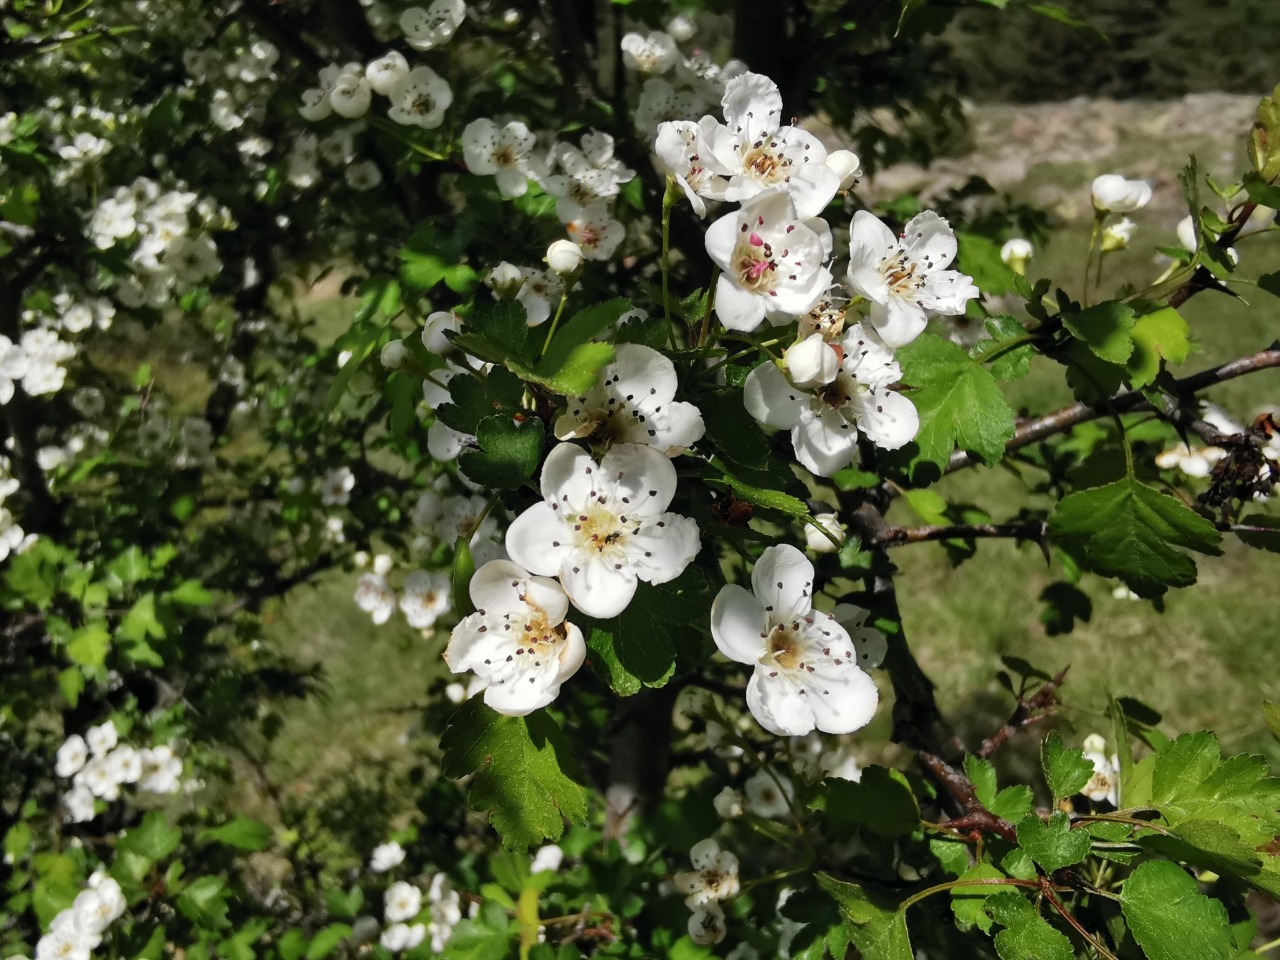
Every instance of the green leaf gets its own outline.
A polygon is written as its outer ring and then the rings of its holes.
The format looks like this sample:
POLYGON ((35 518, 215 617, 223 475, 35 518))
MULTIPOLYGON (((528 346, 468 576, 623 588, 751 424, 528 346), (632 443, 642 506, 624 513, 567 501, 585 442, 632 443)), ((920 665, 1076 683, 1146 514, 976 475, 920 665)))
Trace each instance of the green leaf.
POLYGON ((1065 327, 1077 339, 1083 341, 1096 356, 1107 362, 1121 364, 1128 360, 1134 348, 1131 335, 1135 322, 1134 309, 1127 304, 1115 301, 1101 303, 1079 312, 1063 314, 1062 320, 1065 327))
POLYGON ((992 895, 985 901, 985 910, 994 921, 1004 927, 993 939, 1001 960, 1075 960, 1075 953, 1068 938, 1049 924, 1029 901, 1019 894, 1009 891, 992 895))
POLYGON ((343 923, 334 923, 326 926, 317 932, 308 946, 305 955, 305 960, 322 960, 333 952, 339 945, 343 941, 351 935, 352 929, 350 925, 343 923))
POLYGON ((793 495, 776 490, 759 487, 740 478, 723 460, 711 459, 710 466, 719 475, 708 475, 706 479, 708 484, 727 487, 739 499, 754 506, 778 511, 792 517, 801 518, 810 516, 808 508, 804 501, 793 495))
POLYGON ((1196 562, 1178 548, 1216 555, 1221 536, 1212 523, 1182 504, 1129 476, 1104 486, 1073 493, 1060 501, 1049 521, 1049 536, 1083 566, 1103 576, 1119 578, 1142 597, 1161 596, 1169 586, 1187 586, 1196 581, 1196 562))
POLYGON ((614 347, 608 343, 588 342, 571 347, 563 357, 554 356, 550 350, 529 372, 526 378, 542 385, 561 396, 573 396, 585 394, 596 384, 600 370, 615 358, 614 347))
POLYGON ((225 881, 220 877, 204 875, 185 888, 175 901, 179 911, 195 924, 209 930, 220 930, 230 925, 227 914, 229 908, 227 898, 230 892, 225 881))
POLYGON ((454 375, 448 384, 451 403, 443 404, 436 410, 437 417, 449 427, 459 432, 475 435, 481 420, 500 414, 515 415, 520 409, 524 386, 519 378, 501 366, 494 366, 485 377, 467 374, 454 375))
POLYGON ((249 851, 262 850, 272 842, 273 832, 269 826, 256 820, 242 816, 237 816, 232 820, 217 827, 207 829, 201 832, 200 839, 206 842, 216 842, 239 849, 249 851))
POLYGON ((430 254, 426 254, 407 248, 403 248, 397 253, 402 261, 398 273, 401 283, 406 286, 424 292, 429 291, 437 285, 445 276, 448 265, 440 257, 430 254))
POLYGON ((69 706, 74 709, 77 705, 80 696, 86 686, 86 679, 82 670, 78 667, 69 667, 58 674, 59 687, 69 706))
POLYGON ((1175 863, 1161 860, 1152 860, 1140 864, 1126 880, 1122 892, 1122 910, 1133 936, 1149 960, 1232 960, 1237 954, 1224 905, 1200 892, 1197 882, 1175 863))
POLYGON ((165 815, 159 811, 151 811, 145 815, 140 825, 129 829, 120 839, 117 844, 117 849, 133 853, 150 861, 157 861, 163 859, 176 850, 182 839, 182 833, 180 829, 170 826, 165 815))
POLYGON ((1054 811, 1046 824, 1036 813, 1029 813, 1016 824, 1018 843, 1047 874, 1082 861, 1089 853, 1092 844, 1089 834, 1083 830, 1071 830, 1069 817, 1064 811, 1054 811))
POLYGON ((1014 434, 1013 414, 991 373, 954 343, 926 334, 899 350, 897 356, 902 368, 902 381, 914 389, 906 392, 918 411, 921 426, 914 442, 915 458, 911 465, 912 480, 921 479, 920 464, 932 464, 941 472, 956 447, 974 453, 988 466, 998 462, 1003 455, 1005 444, 1014 434))
POLYGON ((1027 814, 1034 806, 1034 796, 1030 788, 1024 785, 1014 785, 1000 790, 988 807, 991 813, 1008 821, 1015 822, 1027 814))
POLYGON ((866 960, 914 960, 907 928, 905 914, 895 906, 879 903, 861 886, 840 881, 824 873, 817 873, 818 884, 836 901, 850 938, 866 960))
POLYGON ((974 788, 975 794, 981 804, 988 808, 995 802, 997 783, 996 773, 993 765, 987 760, 971 755, 965 755, 963 763, 965 772, 974 788))
POLYGON ((1264 181, 1272 181, 1280 176, 1280 85, 1273 94, 1261 100, 1257 109, 1255 122, 1251 128, 1249 150, 1250 160, 1255 170, 1264 181))
POLYGON ((535 473, 541 458, 544 435, 544 425, 540 419, 531 418, 523 422, 516 422, 506 416, 486 417, 477 425, 476 435, 480 451, 464 451, 459 458, 459 467, 468 479, 483 486, 500 489, 518 487, 535 473))
POLYGON ((609 330, 631 307, 631 302, 625 298, 620 297, 593 304, 575 313, 555 334, 543 359, 563 362, 574 347, 592 340, 609 330))
MULTIPOLYGON (((1001 255, 1001 245, 981 235, 971 233, 957 232, 958 252, 954 269, 969 276, 985 296, 1004 296, 1014 292, 1016 273, 1005 264, 1001 255)), ((1009 0, 983 0, 1003 7, 1009 0)))
POLYGON ((111 642, 111 635, 103 622, 93 622, 76 630, 67 644, 66 653, 73 663, 88 667, 100 667, 104 665, 111 642))
POLYGON ((473 554, 470 545, 471 535, 463 534, 458 537, 454 546, 454 555, 451 570, 451 589, 455 613, 459 618, 467 616, 475 610, 469 592, 469 585, 476 568, 473 554))
POLYGON ((1032 358, 1035 352, 1031 343, 1015 344, 1026 337, 1027 331, 1016 319, 1007 315, 999 315, 985 319, 984 326, 991 339, 979 341, 971 347, 969 353, 979 363, 990 363, 990 370, 993 376, 1002 381, 1014 381, 1022 378, 1029 372, 1032 358))
POLYGON ((491 305, 479 306, 468 318, 461 332, 449 336, 454 344, 482 360, 502 364, 513 360, 521 363, 532 360, 529 354, 529 330, 525 308, 519 300, 501 300, 491 305))
POLYGON ((1275 208, 1280 207, 1280 186, 1267 181, 1254 171, 1245 172, 1242 183, 1250 201, 1260 205, 1275 208))
POLYGON ((1162 361, 1175 365, 1185 362, 1190 351, 1189 326, 1179 313, 1172 307, 1164 307, 1138 318, 1131 332, 1133 351, 1126 364, 1129 384, 1138 389, 1153 383, 1161 369, 1162 361))
POLYGON ((870 766, 863 769, 861 781, 856 782, 835 778, 823 782, 822 802, 826 819, 833 822, 867 827, 874 832, 889 837, 908 836, 920 827, 920 816, 918 804, 905 778, 899 771, 879 766, 870 766))
POLYGON ((1041 759, 1047 785, 1054 800, 1058 800, 1076 795, 1086 786, 1094 772, 1093 763, 1079 750, 1066 748, 1060 735, 1055 731, 1048 736, 1042 744, 1041 759))
POLYGON ((1262 708, 1264 721, 1271 732, 1275 737, 1280 737, 1280 703, 1272 700, 1264 700, 1262 708))
MULTIPOLYGON (((1002 892, 1007 892, 1007 888, 994 885, 958 886, 951 891, 951 907, 959 928, 966 931, 977 925, 984 933, 990 933, 993 922, 989 914, 984 909, 986 902, 989 898, 1002 892)), ((1005 874, 990 863, 978 863, 966 870, 959 879, 966 880, 1003 878, 1005 874)))
POLYGON ((508 849, 525 848, 562 837, 564 817, 577 824, 586 823, 586 795, 581 785, 583 777, 560 728, 544 709, 523 717, 502 717, 476 698, 463 704, 451 717, 441 738, 444 775, 455 779, 475 774, 469 797, 473 808, 489 812, 491 821, 508 849))
POLYGON ((171 602, 186 606, 207 606, 213 602, 213 594, 205 588, 199 580, 189 579, 183 581, 180 585, 166 594, 166 598, 171 602))

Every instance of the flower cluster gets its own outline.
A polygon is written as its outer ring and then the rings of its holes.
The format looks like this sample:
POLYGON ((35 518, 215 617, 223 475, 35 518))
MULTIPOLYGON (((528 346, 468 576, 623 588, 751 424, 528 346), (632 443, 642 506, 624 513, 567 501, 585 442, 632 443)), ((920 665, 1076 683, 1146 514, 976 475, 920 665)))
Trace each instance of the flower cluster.
POLYGON ((49 930, 36 944, 35 960, 88 960, 90 953, 98 947, 111 925, 124 914, 127 904, 118 882, 97 870, 89 879, 88 886, 78 894, 71 906, 60 911, 50 923, 49 930))
POLYGON ((69 822, 86 822, 96 815, 95 798, 111 803, 120 797, 122 786, 135 785, 140 790, 158 794, 175 794, 181 789, 182 761, 168 745, 140 749, 120 742, 114 723, 109 720, 102 724, 89 728, 83 736, 76 734, 70 735, 57 751, 55 770, 58 776, 72 779, 72 787, 62 798, 65 819, 69 822))
POLYGON ((373 559, 372 570, 359 577, 354 597, 358 606, 370 615, 374 624, 379 625, 387 622, 398 605, 410 626, 424 630, 432 628, 438 619, 452 609, 449 578, 444 574, 421 570, 411 571, 405 579, 399 597, 386 576, 394 565, 391 556, 380 554, 373 559))
POLYGON ((437 954, 444 950, 452 936, 454 927, 462 920, 461 898, 444 873, 438 873, 431 879, 426 896, 426 918, 422 917, 424 909, 422 892, 417 886, 404 881, 396 881, 384 893, 384 919, 387 925, 380 935, 380 946, 394 954, 414 949, 429 938, 432 952, 437 954))
POLYGON ((694 870, 676 874, 672 880, 680 892, 685 894, 685 904, 692 910, 687 931, 694 942, 701 945, 721 943, 726 934, 725 917, 720 903, 731 899, 739 893, 738 859, 732 852, 721 850, 715 838, 708 838, 694 845, 689 854, 694 870))
POLYGON ((0 454, 0 562, 4 561, 11 553, 21 552, 35 540, 34 535, 28 536, 5 505, 6 499, 20 489, 20 482, 11 475, 9 459, 0 454))
POLYGON ((0 405, 6 404, 12 399, 16 385, 20 384, 24 392, 30 396, 55 393, 62 389, 66 379, 65 363, 77 354, 76 346, 60 338, 57 331, 48 327, 38 327, 24 332, 19 342, 15 343, 0 333, 0 405))

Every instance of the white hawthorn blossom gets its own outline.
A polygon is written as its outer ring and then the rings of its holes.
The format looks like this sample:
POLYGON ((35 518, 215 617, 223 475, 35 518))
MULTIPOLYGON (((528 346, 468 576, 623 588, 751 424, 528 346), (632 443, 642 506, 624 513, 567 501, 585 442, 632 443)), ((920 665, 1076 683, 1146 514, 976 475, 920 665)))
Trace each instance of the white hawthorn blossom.
POLYGON ((380 95, 387 96, 400 78, 408 74, 410 68, 404 55, 398 51, 392 50, 369 62, 365 68, 365 77, 371 89, 380 95))
POLYGON ((442 953, 451 938, 454 927, 462 920, 461 896, 452 886, 447 876, 443 873, 437 873, 432 879, 427 891, 430 919, 427 925, 427 933, 430 938, 432 951, 437 954, 442 953))
POLYGON ((556 143, 551 150, 551 161, 563 172, 545 177, 543 185, 548 194, 558 197, 556 208, 562 223, 576 218, 580 208, 602 199, 609 199, 618 195, 622 184, 634 178, 635 172, 614 156, 615 141, 611 135, 600 131, 591 130, 582 136, 579 147, 564 143, 556 143))
POLYGON ((404 881, 397 881, 388 888, 384 895, 384 918, 389 923, 396 923, 408 920, 417 915, 421 911, 422 897, 421 891, 415 886, 404 881))
POLYGON ((545 257, 549 270, 563 278, 575 274, 582 266, 584 259, 584 252, 580 246, 569 240, 561 239, 552 242, 548 247, 545 257))
POLYGON ((369 614, 376 625, 381 625, 387 621, 396 607, 396 596, 383 573, 371 572, 362 575, 359 579, 354 597, 357 606, 369 614))
POLYGON ((321 484, 321 501, 324 506, 344 506, 348 504, 351 492, 354 488, 355 478, 351 470, 345 466, 328 470, 321 484))
POLYGON ((375 847, 370 856, 369 868, 372 872, 381 873, 389 871, 404 861, 405 857, 404 848, 397 842, 392 841, 375 847))
POLYGON ((446 43, 451 39, 466 16, 466 6, 464 0, 436 0, 428 8, 410 7, 403 12, 399 22, 409 45, 415 49, 425 51, 446 43))
POLYGON ((1082 794, 1095 802, 1107 802, 1114 806, 1118 806, 1118 794, 1120 765, 1117 755, 1106 756, 1106 740, 1098 734, 1092 734, 1086 737, 1082 745, 1085 757, 1093 764, 1094 772, 1086 786, 1081 790, 1082 794))
POLYGON ((668 459, 651 447, 634 444, 614 445, 598 464, 585 450, 569 442, 554 448, 544 463, 540 483, 544 500, 527 509, 508 528, 505 545, 511 558, 537 575, 558 576, 573 606, 590 616, 603 619, 619 615, 632 600, 639 580, 660 585, 678 577, 695 557, 700 547, 698 525, 691 519, 666 511, 676 491, 676 472, 668 459))
POLYGON ((403 125, 414 125, 427 129, 435 129, 442 123, 445 111, 452 103, 453 95, 449 84, 429 67, 419 66, 397 79, 393 85, 388 96, 393 104, 388 113, 390 119, 403 125))
POLYGON ((536 144, 536 137, 523 122, 513 121, 499 127, 492 119, 480 118, 469 123, 463 131, 461 139, 465 161, 469 171, 478 175, 492 175, 501 194, 507 197, 519 197, 527 192, 529 179, 541 176, 542 172, 535 163, 532 152, 536 144))
MULTIPOLYGON (((635 128, 646 140, 652 140, 663 123, 675 121, 692 121, 705 111, 706 99, 692 90, 677 88, 663 78, 651 77, 645 80, 633 113, 635 128)), ((705 118, 714 123, 714 118, 705 118)))
POLYGON ((700 219, 706 215, 705 198, 717 199, 723 197, 728 185, 730 170, 721 164, 711 149, 711 138, 718 124, 714 117, 706 116, 697 122, 680 119, 663 122, 658 127, 654 147, 659 169, 666 174, 675 178, 700 219))
POLYGON ((673 881, 678 890, 685 895, 685 904, 694 910, 711 903, 729 900, 738 894, 740 888, 738 859, 733 853, 721 849, 715 838, 709 838, 696 843, 689 852, 694 870, 675 874, 673 881))
POLYGON ((127 906, 123 893, 117 881, 111 878, 101 878, 97 885, 81 891, 76 897, 71 908, 74 912, 77 927, 86 934, 97 936, 103 934, 113 922, 122 916, 127 906))
POLYGON ((814 217, 821 213, 840 188, 844 175, 826 165, 827 152, 820 140, 798 126, 781 126, 782 99, 777 85, 766 76, 746 72, 728 81, 722 100, 725 125, 717 124, 708 131, 711 149, 721 167, 729 171, 729 179, 722 198, 729 201, 744 201, 772 189, 781 189, 790 195, 800 218, 814 217))
POLYGON ((1119 221, 1105 226, 1102 230, 1100 248, 1103 253, 1126 249, 1131 241, 1137 225, 1127 217, 1122 217, 1119 221))
POLYGON ((1190 477, 1201 478, 1209 477, 1215 464, 1229 455, 1225 449, 1215 446, 1200 446, 1193 448, 1184 443, 1180 443, 1157 454, 1154 461, 1156 466, 1162 469, 1178 469, 1190 477))
POLYGON ((420 923, 411 926, 403 923, 396 923, 382 930, 379 943, 382 947, 393 953, 397 953, 413 949, 421 944, 425 938, 427 930, 425 925, 420 923))
POLYGON ((1003 262, 1017 273, 1024 273, 1026 264, 1034 257, 1034 248, 1030 241, 1020 237, 1015 237, 1004 242, 1000 249, 1000 255, 1003 262))
POLYGON ((731 787, 725 786, 713 799, 713 806, 718 816, 725 820, 741 817, 744 812, 743 797, 731 787))
POLYGON ((555 435, 559 440, 586 439, 593 443, 611 442, 644 444, 669 457, 678 456, 703 437, 705 428, 701 414, 694 404, 674 400, 678 379, 672 361, 658 351, 640 344, 620 343, 615 347, 615 359, 603 368, 595 385, 585 395, 567 398, 566 410, 555 422, 555 435))
POLYGON ((790 802, 794 800, 794 786, 789 779, 779 776, 777 781, 764 770, 759 770, 744 782, 745 810, 756 816, 767 819, 776 819, 786 817, 790 811, 790 802))
POLYGON ((430 629, 439 617, 451 610, 450 584, 449 577, 445 574, 419 570, 409 574, 405 581, 399 606, 410 626, 419 629, 430 629))
POLYGON ((673 36, 661 31, 655 31, 645 35, 635 32, 625 33, 620 44, 624 64, 628 69, 647 74, 656 75, 664 74, 673 68, 681 58, 673 36))
POLYGON ((980 295, 970 277, 946 268, 954 260, 957 250, 956 238, 947 221, 932 211, 923 212, 908 222, 901 235, 895 236, 887 226, 867 211, 858 211, 851 222, 848 284, 855 292, 871 301, 870 320, 877 334, 890 347, 900 347, 914 340, 925 328, 928 314, 957 315, 965 312, 967 301, 980 295))
MULTIPOLYGON (((856 459, 858 430, 883 449, 898 449, 915 437, 919 427, 919 416, 909 398, 888 388, 902 375, 891 351, 856 323, 844 332, 837 374, 831 381, 808 391, 792 383, 776 365, 767 362, 751 371, 744 384, 743 396, 746 409, 756 420, 779 429, 789 429, 796 457, 807 469, 820 476, 830 476, 856 459)), ((824 344, 824 348, 834 352, 834 347, 824 344)), ((820 338, 820 334, 812 334, 809 339, 820 338)))
POLYGON ((711 614, 712 636, 719 650, 734 661, 755 666, 745 695, 750 712, 767 731, 782 736, 799 736, 816 729, 829 733, 847 733, 864 726, 873 718, 879 695, 872 679, 858 667, 850 635, 832 616, 812 609, 814 568, 799 550, 787 544, 766 548, 752 571, 753 592, 735 584, 723 587, 713 603, 711 614))
POLYGON ((612 259, 626 232, 622 223, 611 218, 607 201, 600 200, 580 208, 572 218, 565 223, 570 238, 579 248, 586 259, 604 261, 612 259))
POLYGON ((176 794, 181 786, 180 778, 183 771, 183 762, 167 744, 140 750, 141 770, 137 788, 149 792, 164 795, 176 794))
POLYGON ((703 946, 718 944, 726 937, 727 931, 724 914, 718 903, 711 902, 694 909, 689 919, 687 928, 689 936, 694 943, 703 946))
POLYGON ((558 583, 545 577, 531 575, 517 563, 496 559, 477 569, 468 587, 476 611, 454 627, 444 658, 454 674, 470 670, 485 684, 484 703, 504 715, 521 716, 550 703, 558 696, 561 685, 575 673, 586 659, 585 641, 578 627, 565 621, 569 598, 558 583))
POLYGON ((832 282, 831 272, 824 266, 831 249, 829 230, 814 228, 823 221, 807 222, 798 218, 790 195, 781 188, 754 196, 738 210, 712 223, 704 238, 708 254, 722 271, 716 286, 715 313, 727 329, 742 331, 754 330, 766 317, 785 320, 808 312, 832 282))
POLYGON ((1094 179, 1091 186, 1091 196, 1094 207, 1100 213, 1112 212, 1119 213, 1133 212, 1147 205, 1152 198, 1152 188, 1147 182, 1139 180, 1129 180, 1118 174, 1104 174, 1094 179))
POLYGON ((85 739, 90 750, 95 757, 103 756, 112 750, 118 743, 118 733, 113 721, 109 720, 101 724, 90 728, 85 735, 85 739))
POLYGON ((88 760, 89 749, 84 739, 79 734, 71 734, 57 751, 55 771, 59 777, 71 777, 80 771, 88 760))
POLYGON ((837 514, 833 512, 827 512, 814 515, 814 520, 822 529, 817 529, 813 525, 805 524, 804 533, 807 548, 814 553, 835 553, 847 538, 846 527, 841 523, 837 514))

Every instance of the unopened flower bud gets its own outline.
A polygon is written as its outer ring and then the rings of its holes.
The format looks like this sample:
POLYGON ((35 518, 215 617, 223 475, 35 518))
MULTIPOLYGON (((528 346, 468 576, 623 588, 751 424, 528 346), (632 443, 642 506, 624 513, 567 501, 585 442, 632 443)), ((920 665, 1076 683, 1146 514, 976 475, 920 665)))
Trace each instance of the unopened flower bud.
POLYGON ((1107 174, 1097 177, 1092 183, 1092 201, 1096 210, 1101 213, 1109 212, 1124 213, 1135 211, 1147 205, 1152 198, 1152 189, 1145 181, 1129 180, 1118 174, 1107 174))
POLYGON ((810 389, 831 382, 839 371, 839 358, 834 348, 824 340, 820 333, 815 333, 784 351, 784 358, 791 381, 799 388, 810 389))
POLYGON ((1012 238, 1004 243, 1001 248, 1000 253, 1003 262, 1016 273, 1024 275, 1027 262, 1031 260, 1034 254, 1034 249, 1031 243, 1023 238, 1012 238))
POLYGON ((811 525, 805 524, 804 532, 808 549, 815 553, 835 553, 839 544, 843 544, 846 538, 846 532, 844 526, 840 523, 836 513, 823 513, 815 515, 814 519, 822 529, 818 529, 811 525), (823 531, 829 532, 836 542, 827 536, 823 531))
POLYGON ((692 19, 682 14, 677 14, 667 23, 666 32, 676 41, 682 43, 692 38, 695 32, 695 25, 692 19))
POLYGON ((485 282, 499 298, 512 298, 518 294, 524 282, 524 276, 520 268, 508 262, 504 261, 491 270, 486 278, 485 282))
POLYGON ((1133 235, 1135 224, 1127 218, 1123 218, 1118 222, 1105 227, 1102 233, 1101 248, 1103 253, 1126 249, 1133 235))
POLYGON ((829 153, 824 164, 841 178, 839 189, 843 191, 849 189, 857 179, 861 177, 863 173, 858 156, 848 150, 836 150, 829 153))
POLYGON ((407 349, 400 339, 390 341, 383 346, 380 356, 381 362, 386 369, 398 370, 407 354, 407 349))
POLYGON ((582 265, 584 258, 583 252, 579 246, 571 241, 562 239, 554 242, 547 248, 546 261, 552 271, 562 276, 567 276, 575 273, 582 265))

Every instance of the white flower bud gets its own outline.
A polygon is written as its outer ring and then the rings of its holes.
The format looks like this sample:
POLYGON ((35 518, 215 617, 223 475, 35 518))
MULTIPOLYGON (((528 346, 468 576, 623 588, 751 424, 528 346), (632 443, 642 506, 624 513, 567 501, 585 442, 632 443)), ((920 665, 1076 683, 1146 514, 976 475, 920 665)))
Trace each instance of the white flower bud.
POLYGON ((554 242, 547 248, 546 261, 551 270, 562 276, 572 275, 581 267, 584 257, 582 250, 579 246, 571 241, 562 239, 554 242))
POLYGON ((680 43, 687 41, 695 35, 696 25, 692 19, 680 13, 671 19, 666 27, 666 32, 675 40, 680 43))
POLYGON ((1106 174, 1098 177, 1092 182, 1092 201, 1095 209, 1101 212, 1127 213, 1140 209, 1148 204, 1152 196, 1152 189, 1145 181, 1129 180, 1118 174, 1106 174))
POLYGON ((402 340, 396 339, 388 342, 382 349, 380 357, 383 366, 392 370, 400 368, 408 352, 402 340))
POLYGON ((836 150, 828 154, 824 165, 841 177, 839 189, 843 191, 849 189, 857 179, 863 175, 860 160, 856 154, 847 150, 836 150))
POLYGON ((1021 274, 1025 272, 1026 263, 1032 259, 1034 254, 1034 249, 1031 243, 1023 238, 1011 238, 1002 245, 1000 255, 1003 262, 1015 272, 1021 274))
MULTIPOLYGON (((816 528, 811 525, 806 524, 804 532, 808 549, 815 553, 833 553, 838 549, 838 545, 816 528)), ((833 513, 822 513, 814 516, 814 520, 834 537, 839 544, 843 544, 846 538, 845 528, 839 521, 837 514, 833 513)))
POLYGON ((796 386, 805 389, 811 389, 830 382, 835 378, 839 370, 839 358, 835 349, 822 338, 821 334, 815 333, 784 351, 784 360, 787 366, 789 377, 796 386))
POLYGON ((1123 218, 1118 222, 1105 227, 1102 233, 1101 249, 1103 253, 1126 249, 1133 235, 1136 225, 1127 218, 1123 218))
POLYGON ((485 281, 497 296, 503 298, 512 298, 518 294, 524 283, 524 275, 520 268, 508 262, 504 261, 490 271, 485 281))

